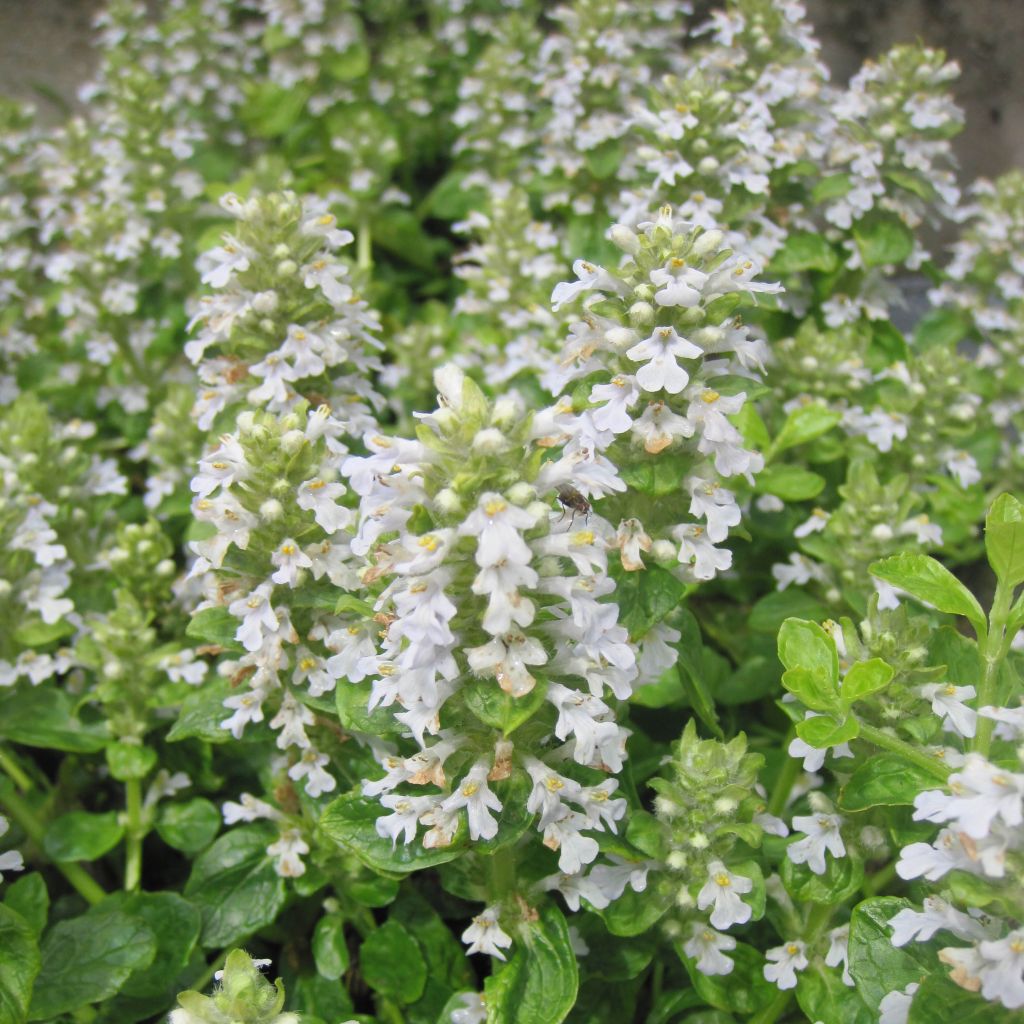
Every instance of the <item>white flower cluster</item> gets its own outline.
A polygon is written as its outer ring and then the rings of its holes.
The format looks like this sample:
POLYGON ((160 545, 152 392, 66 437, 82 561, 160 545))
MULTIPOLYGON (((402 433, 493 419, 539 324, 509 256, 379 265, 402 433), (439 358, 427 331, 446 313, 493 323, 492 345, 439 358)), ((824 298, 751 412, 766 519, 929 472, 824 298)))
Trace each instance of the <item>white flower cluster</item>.
MULTIPOLYGON (((896 869, 901 878, 938 882, 954 870, 977 876, 1006 889, 1012 901, 1020 891, 1019 863, 1024 844, 1024 772, 1014 772, 972 751, 949 778, 948 789, 921 792, 914 802, 914 819, 943 826, 932 843, 916 842, 902 849, 896 869)), ((953 969, 952 978, 960 985, 1012 1010, 1024 1007, 1024 934, 1017 920, 973 910, 966 914, 938 895, 926 898, 922 910, 904 909, 891 919, 893 945, 929 941, 939 932, 946 932, 968 944, 943 947, 938 958, 953 969)), ((996 722, 996 736, 1019 743, 1024 736, 1024 713, 1019 709, 983 707, 978 714, 996 722)), ((961 731, 974 736, 974 717, 961 724, 961 731)), ((949 712, 951 718, 970 709, 953 707, 949 712)))
POLYGON ((679 488, 689 499, 690 520, 681 520, 676 502, 670 501, 662 523, 621 516, 617 539, 623 567, 630 572, 642 568, 642 550, 661 562, 670 562, 688 580, 709 580, 732 564, 731 551, 718 547, 742 518, 735 494, 722 482, 736 476, 751 482, 764 465, 762 455, 747 448, 732 420, 747 400, 746 388, 756 386, 764 369, 765 344, 751 334, 736 311, 750 293, 778 293, 779 285, 755 281, 759 268, 754 259, 727 247, 721 232, 694 227, 665 207, 636 234, 622 225, 612 229, 611 237, 626 255, 622 266, 613 272, 582 260, 575 263, 576 282, 558 284, 551 297, 555 309, 584 296, 580 318, 572 325, 561 363, 546 374, 544 381, 556 395, 574 380, 603 376, 589 390, 590 405, 573 426, 580 445, 609 455, 620 469, 670 453, 678 463, 681 452, 690 457, 679 488))
MULTIPOLYGON (((393 708, 393 717, 421 748, 410 756, 386 755, 383 778, 363 783, 363 794, 378 798, 391 813, 377 819, 377 832, 393 841, 415 842, 422 824, 424 848, 448 847, 466 832, 472 843, 497 837, 506 801, 524 799, 546 846, 558 852, 558 873, 549 882, 573 900, 592 890, 620 893, 637 866, 594 866, 600 845, 588 832, 615 831, 626 802, 613 796, 618 782, 604 776, 622 770, 627 732, 616 722, 614 700, 628 699, 637 675, 636 655, 617 619, 617 606, 603 600, 614 588, 607 574, 607 525, 594 518, 584 527, 552 509, 552 497, 565 480, 583 481, 595 496, 618 483, 608 465, 572 449, 555 449, 544 463, 529 420, 509 398, 489 407, 474 384, 453 366, 437 373, 441 407, 423 418, 417 441, 367 436, 368 456, 350 456, 343 471, 361 497, 359 527, 351 549, 373 560, 363 579, 388 581, 374 607, 387 626, 379 652, 354 628, 338 653, 348 661, 350 680, 372 679, 370 707, 393 708), (518 734, 499 724, 524 707, 518 734)), ((486 915, 466 939, 483 949, 484 933, 501 938, 486 915)))
POLYGON ((378 319, 348 283, 349 268, 333 253, 354 240, 351 232, 340 230, 325 201, 284 192, 243 200, 230 193, 220 203, 238 221, 236 232, 199 258, 202 281, 216 290, 202 299, 191 323, 200 327, 197 337, 185 345, 186 356, 198 366, 202 388, 194 411, 201 429, 209 429, 222 409, 241 401, 276 412, 288 411, 306 394, 322 401, 344 401, 344 415, 355 433, 371 429, 375 422, 371 408, 382 403, 368 379, 381 366, 370 350, 381 347, 374 335, 380 328, 378 319))

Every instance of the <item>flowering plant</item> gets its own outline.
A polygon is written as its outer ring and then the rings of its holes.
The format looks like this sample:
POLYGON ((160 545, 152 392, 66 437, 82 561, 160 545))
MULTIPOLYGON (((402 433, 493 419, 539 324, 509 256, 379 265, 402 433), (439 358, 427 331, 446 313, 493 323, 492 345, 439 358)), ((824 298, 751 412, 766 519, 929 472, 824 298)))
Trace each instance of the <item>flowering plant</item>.
POLYGON ((157 7, 112 0, 99 16, 99 73, 82 91, 83 113, 52 129, 15 104, 2 107, 0 321, 0 1024, 74 1021, 287 1024, 476 1024, 810 1022, 923 1024, 955 1017, 1010 1023, 1024 1008, 1024 530, 1021 380, 1024 210, 1019 172, 960 191, 952 142, 963 120, 948 91, 958 69, 926 46, 899 46, 835 86, 798 0, 732 0, 703 16, 682 0, 423 0, 173 0, 157 7))

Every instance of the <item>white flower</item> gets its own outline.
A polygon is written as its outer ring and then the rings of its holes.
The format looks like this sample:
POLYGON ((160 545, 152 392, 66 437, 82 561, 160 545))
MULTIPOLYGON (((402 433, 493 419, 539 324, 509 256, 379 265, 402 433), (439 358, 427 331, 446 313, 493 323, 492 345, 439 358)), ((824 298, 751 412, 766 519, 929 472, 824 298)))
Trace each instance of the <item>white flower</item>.
POLYGON ((251 722, 263 722, 262 702, 265 696, 260 690, 250 690, 243 693, 232 695, 224 699, 223 706, 234 710, 234 714, 229 718, 220 722, 220 728, 230 731, 234 739, 241 739, 245 726, 251 722))
POLYGON ((830 513, 820 508, 815 508, 808 519, 794 529, 794 536, 797 538, 803 538, 814 532, 820 532, 824 530, 830 518, 830 513))
POLYGON ((431 796, 412 797, 393 794, 383 794, 380 799, 381 804, 392 811, 392 815, 382 815, 376 819, 375 827, 378 835, 392 840, 393 847, 397 844, 398 836, 404 833, 403 843, 408 844, 415 839, 418 822, 421 816, 438 804, 438 798, 431 796))
POLYGON ((696 967, 702 974, 710 976, 730 974, 734 967, 734 962, 721 951, 736 948, 736 939, 707 927, 699 922, 692 922, 691 937, 682 945, 686 955, 696 960, 696 967))
POLYGON ((281 730, 276 742, 279 749, 286 749, 290 746, 297 746, 303 750, 311 745, 304 728, 315 724, 315 716, 309 708, 299 702, 290 692, 286 692, 277 715, 269 723, 272 729, 281 730))
POLYGON ((707 536, 705 528, 696 524, 684 524, 673 528, 672 534, 680 543, 678 558, 680 563, 687 566, 694 579, 703 581, 713 579, 718 572, 729 568, 732 563, 732 551, 716 548, 707 536))
POLYGON ((949 777, 950 795, 938 790, 921 793, 915 799, 914 819, 938 822, 955 821, 958 827, 974 840, 981 840, 988 835, 995 819, 1001 819, 1006 826, 1017 829, 1024 820, 1024 776, 996 767, 975 752, 967 755, 963 769, 949 777))
POLYGON ((791 862, 797 864, 806 863, 814 874, 822 874, 826 871, 825 852, 829 852, 836 858, 845 856, 846 850, 839 830, 843 821, 842 816, 822 813, 813 815, 794 817, 792 825, 795 832, 802 832, 807 837, 790 844, 787 848, 787 855, 791 862))
POLYGON ((274 633, 280 628, 280 622, 270 602, 270 596, 273 590, 272 583, 263 583, 248 595, 239 598, 229 605, 229 612, 237 618, 242 618, 242 623, 236 632, 236 638, 250 653, 259 650, 263 644, 263 631, 274 633))
POLYGON ((771 962, 764 966, 763 973, 766 980, 776 984, 781 991, 793 988, 797 985, 796 973, 808 966, 805 944, 797 939, 766 951, 766 959, 771 962))
POLYGON ((942 546, 943 538, 941 526, 932 522, 927 514, 921 514, 907 520, 898 527, 898 534, 914 536, 918 543, 938 546, 942 546))
POLYGON ((275 864, 275 872, 282 877, 299 877, 305 873, 306 868, 301 859, 303 855, 308 854, 310 849, 308 844, 303 840, 299 829, 288 829, 282 832, 278 840, 267 847, 267 853, 276 859, 275 864))
POLYGON ((950 449, 943 453, 942 457, 945 461, 947 471, 958 480, 961 487, 967 488, 981 481, 981 473, 973 456, 964 451, 958 451, 950 449))
POLYGON ((849 930, 849 924, 832 929, 828 932, 828 936, 830 945, 825 958, 826 965, 832 967, 842 965, 842 980, 845 985, 852 987, 856 984, 849 972, 848 960, 849 930))
POLYGON ((714 860, 708 866, 708 880, 698 894, 697 903, 699 909, 705 910, 713 904, 714 908, 710 916, 711 925, 717 929, 725 929, 749 921, 752 913, 751 908, 741 900, 740 894, 752 892, 753 886, 752 879, 731 873, 720 860, 714 860))
POLYGON ((878 1024, 907 1024, 910 1009, 913 997, 919 987, 918 983, 912 982, 901 991, 893 991, 884 996, 879 1005, 880 1015, 878 1024))
POLYGON ((491 810, 501 811, 503 804, 489 788, 487 782, 489 766, 484 760, 475 763, 457 788, 441 805, 445 812, 451 813, 465 807, 467 811, 469 830, 471 839, 491 839, 497 834, 498 826, 497 820, 490 814, 491 810))
POLYGON ((462 941, 469 944, 467 955, 479 952, 494 956, 503 961, 507 959, 501 950, 511 947, 513 939, 503 931, 498 921, 498 907, 489 907, 473 918, 473 923, 461 934, 462 941))
POLYGON ((289 769, 288 774, 291 779, 296 781, 306 777, 305 790, 310 797, 318 797, 324 793, 333 791, 336 787, 337 783, 333 776, 325 770, 324 766, 329 763, 328 755, 317 752, 315 748, 309 746, 303 753, 300 759, 289 769))
POLYGON ((957 686, 950 683, 936 683, 921 685, 918 691, 924 699, 930 701, 933 713, 942 719, 944 728, 969 738, 975 735, 977 720, 977 712, 972 708, 965 706, 964 701, 976 697, 976 690, 974 686, 957 686))
POLYGON ((626 356, 635 362, 647 361, 636 373, 636 380, 646 392, 656 392, 663 389, 671 394, 680 394, 689 382, 689 373, 678 365, 677 359, 696 359, 703 355, 703 350, 688 340, 679 336, 672 326, 657 327, 650 336, 632 347, 626 352, 626 356))
POLYGON ((271 555, 269 560, 278 570, 270 577, 273 582, 282 585, 286 585, 293 588, 297 586, 299 569, 312 567, 312 561, 293 539, 285 538, 271 555))
POLYGON ((271 805, 247 793, 242 793, 238 802, 226 801, 222 806, 222 815, 226 825, 231 825, 241 821, 250 822, 261 819, 275 820, 281 817, 280 813, 271 805))
POLYGON ((340 483, 327 483, 321 479, 316 478, 303 482, 298 491, 297 505, 304 510, 313 511, 317 524, 329 534, 347 528, 353 522, 354 514, 351 510, 337 504, 335 500, 346 493, 346 488, 340 483))
POLYGON ((699 305, 707 277, 705 273, 689 265, 682 258, 671 258, 665 267, 652 270, 650 274, 650 282, 661 289, 654 294, 655 302, 664 307, 675 307, 679 306, 690 308, 699 305))
POLYGON ((1017 1009, 1024 1006, 1024 929, 1018 929, 998 940, 987 940, 979 943, 977 949, 985 962, 979 973, 982 981, 981 994, 985 999, 998 1001, 1007 1009, 1017 1009))
POLYGON ((938 931, 949 931, 958 938, 975 941, 990 937, 983 924, 957 909, 940 897, 930 896, 924 899, 921 912, 908 907, 895 914, 888 922, 893 931, 891 942, 894 947, 901 947, 910 942, 928 942, 938 931))
POLYGON ((582 835, 581 830, 592 826, 588 816, 577 812, 569 811, 557 820, 549 823, 544 830, 544 845, 559 852, 559 869, 562 873, 571 875, 579 872, 585 864, 592 863, 599 853, 598 843, 591 837, 582 835))
MULTIPOLYGON (((2 881, 4 871, 20 871, 24 870, 24 863, 22 854, 18 851, 12 850, 0 854, 0 881, 2 881)), ((9 830, 9 823, 7 818, 0 814, 0 838, 9 830)))

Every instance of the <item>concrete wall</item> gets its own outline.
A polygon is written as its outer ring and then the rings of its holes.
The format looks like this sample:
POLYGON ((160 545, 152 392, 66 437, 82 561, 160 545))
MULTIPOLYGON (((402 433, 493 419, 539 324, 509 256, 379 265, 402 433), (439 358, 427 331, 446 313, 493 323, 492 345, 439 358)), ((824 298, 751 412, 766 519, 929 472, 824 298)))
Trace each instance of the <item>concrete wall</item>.
MULTIPOLYGON (((1024 0, 805 0, 823 43, 824 53, 836 81, 847 81, 865 57, 877 54, 893 44, 917 39, 942 48, 962 65, 963 74, 955 92, 968 113, 967 129, 957 142, 965 181, 981 174, 991 177, 1015 166, 1024 167, 1024 0)), ((36 85, 73 104, 76 85, 88 76, 93 66, 90 21, 101 0, 0 0, 0 93, 34 99, 43 115, 54 119, 62 116, 59 105, 41 95, 36 85)))

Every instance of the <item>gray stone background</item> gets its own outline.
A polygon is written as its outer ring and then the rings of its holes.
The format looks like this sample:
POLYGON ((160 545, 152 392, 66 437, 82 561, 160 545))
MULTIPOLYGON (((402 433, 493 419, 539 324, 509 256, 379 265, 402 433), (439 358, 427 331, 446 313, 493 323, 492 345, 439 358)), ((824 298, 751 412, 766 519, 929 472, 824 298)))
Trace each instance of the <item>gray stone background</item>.
MULTIPOLYGON (((824 55, 837 82, 846 82, 866 56, 876 55, 897 42, 921 41, 942 48, 962 66, 962 77, 954 91, 967 112, 967 128, 957 141, 964 182, 980 175, 994 176, 1014 167, 1024 167, 1024 0, 805 0, 823 45, 824 55)), ((43 115, 56 120, 62 116, 61 103, 73 105, 76 86, 89 76, 93 63, 91 20, 100 0, 0 0, 0 93, 33 99, 43 115)))

